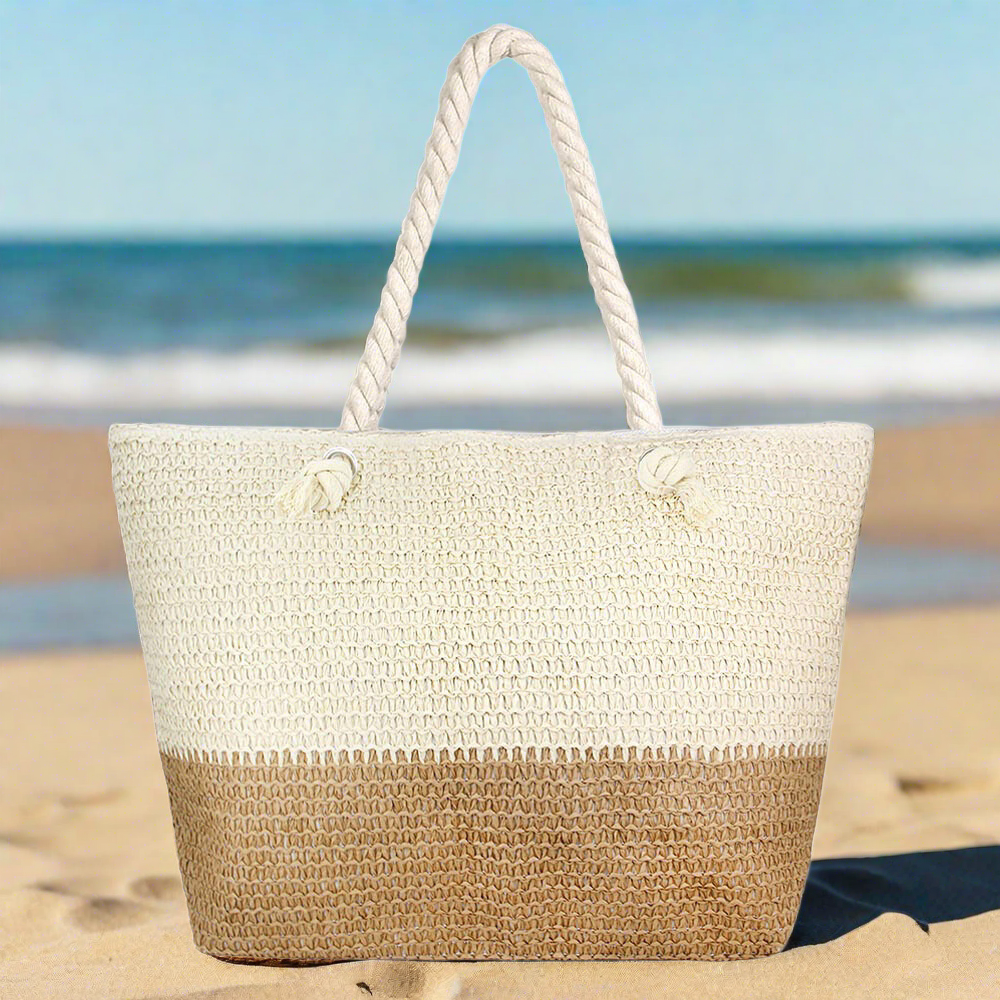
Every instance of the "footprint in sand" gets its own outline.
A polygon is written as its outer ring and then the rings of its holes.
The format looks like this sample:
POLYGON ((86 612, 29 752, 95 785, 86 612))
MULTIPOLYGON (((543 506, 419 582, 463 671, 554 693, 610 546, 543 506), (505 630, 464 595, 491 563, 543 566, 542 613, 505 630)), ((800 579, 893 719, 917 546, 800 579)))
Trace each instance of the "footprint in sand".
POLYGON ((97 897, 87 901, 69 912, 66 919, 77 928, 89 932, 99 932, 115 930, 141 923, 148 919, 151 912, 148 907, 127 900, 105 897, 97 897))
POLYGON ((401 1000, 420 996, 425 984, 426 974, 419 964, 407 962, 389 962, 385 963, 363 963, 359 965, 356 986, 358 990, 358 1000, 364 1000, 369 996, 389 998, 393 1000, 401 1000))
POLYGON ((106 878, 90 877, 79 877, 77 878, 55 878, 35 883, 38 889, 54 894, 85 899, 102 897, 108 888, 108 882, 106 878))
POLYGON ((136 898, 161 903, 171 903, 183 900, 183 891, 180 879, 175 876, 148 876, 134 880, 128 887, 130 895, 136 898))
POLYGON ((911 776, 899 775, 896 779, 897 788, 904 794, 910 796, 919 796, 955 793, 971 793, 988 788, 991 784, 990 779, 979 777, 957 778, 947 778, 931 776, 911 776))
MULTIPOLYGON (((305 995, 300 992, 295 992, 293 988, 280 986, 269 986, 240 985, 229 987, 221 987, 208 990, 181 994, 171 994, 169 1000, 297 1000, 301 997, 305 1000, 309 1000, 314 994, 305 995)), ((324 998, 330 995, 326 992, 324 998)))
POLYGON ((96 807, 109 805, 119 801, 125 797, 125 790, 121 788, 109 788, 98 791, 87 793, 69 793, 58 796, 56 801, 64 808, 70 809, 96 807))
MULTIPOLYGON (((164 996, 161 1000, 353 1000, 353 992, 351 987, 345 984, 327 982, 308 985, 299 980, 285 985, 242 985, 222 987, 181 994, 171 993, 169 997, 164 996)), ((361 996, 369 995, 362 991, 361 996)))

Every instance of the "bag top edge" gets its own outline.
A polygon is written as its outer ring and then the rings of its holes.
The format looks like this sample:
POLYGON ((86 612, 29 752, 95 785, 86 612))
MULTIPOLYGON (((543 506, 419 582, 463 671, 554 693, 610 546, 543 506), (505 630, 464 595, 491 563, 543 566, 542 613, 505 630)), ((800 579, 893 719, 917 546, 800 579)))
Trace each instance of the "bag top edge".
POLYGON ((744 436, 750 433, 776 437, 802 437, 824 432, 873 438, 875 429, 866 423, 843 421, 824 422, 720 426, 665 426, 659 429, 643 430, 628 429, 563 431, 517 431, 470 429, 423 429, 419 430, 377 429, 370 431, 345 431, 335 428, 180 424, 170 423, 114 423, 109 428, 109 441, 113 442, 128 438, 169 439, 181 436, 238 439, 259 437, 264 434, 284 437, 301 436, 340 440, 345 437, 359 441, 381 438, 410 439, 443 438, 471 440, 511 440, 523 443, 553 444, 563 442, 570 443, 584 439, 606 439, 610 441, 652 439, 658 440, 675 436, 717 437, 744 436))

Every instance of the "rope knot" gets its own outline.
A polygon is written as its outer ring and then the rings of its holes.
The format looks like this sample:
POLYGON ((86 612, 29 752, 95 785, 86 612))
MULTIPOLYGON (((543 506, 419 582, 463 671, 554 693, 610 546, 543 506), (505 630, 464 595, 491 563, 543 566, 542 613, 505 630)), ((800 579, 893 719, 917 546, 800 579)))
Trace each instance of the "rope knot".
POLYGON ((290 516, 303 516, 309 513, 332 512, 338 509, 357 476, 358 464, 354 455, 345 449, 333 449, 322 458, 310 461, 296 477, 282 488, 275 498, 275 503, 282 512, 290 516))
POLYGON ((645 452, 639 459, 637 473, 639 484, 647 492, 653 495, 677 497, 688 521, 696 525, 709 524, 719 513, 718 507, 703 483, 693 458, 688 452, 676 452, 664 446, 657 446, 645 452))

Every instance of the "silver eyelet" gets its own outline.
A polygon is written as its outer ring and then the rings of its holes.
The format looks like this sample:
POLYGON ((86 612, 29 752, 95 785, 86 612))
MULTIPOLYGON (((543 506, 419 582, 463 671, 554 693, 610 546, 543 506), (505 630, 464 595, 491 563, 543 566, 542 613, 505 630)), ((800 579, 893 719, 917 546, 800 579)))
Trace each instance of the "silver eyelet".
POLYGON ((346 458, 350 465, 351 469, 352 479, 357 476, 359 468, 359 463, 357 458, 352 451, 346 448, 340 447, 331 448, 323 457, 325 461, 334 457, 339 456, 346 458))

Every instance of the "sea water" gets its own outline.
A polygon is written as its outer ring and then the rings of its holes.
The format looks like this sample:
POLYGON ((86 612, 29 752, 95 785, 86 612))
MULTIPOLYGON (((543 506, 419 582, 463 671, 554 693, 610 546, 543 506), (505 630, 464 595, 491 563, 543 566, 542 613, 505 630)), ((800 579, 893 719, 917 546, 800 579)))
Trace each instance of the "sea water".
MULTIPOLYGON (((146 408, 289 407, 336 409, 353 371, 392 253, 391 241, 0 243, 0 407, 146 408)), ((946 239, 748 239, 714 240, 625 239, 618 243, 624 273, 633 291, 659 393, 664 402, 701 404, 708 400, 968 400, 1000 397, 1000 237, 946 239)), ((506 403, 590 404, 614 400, 618 386, 578 245, 570 238, 541 241, 440 240, 431 247, 415 303, 406 354, 393 386, 392 405, 506 403)))

